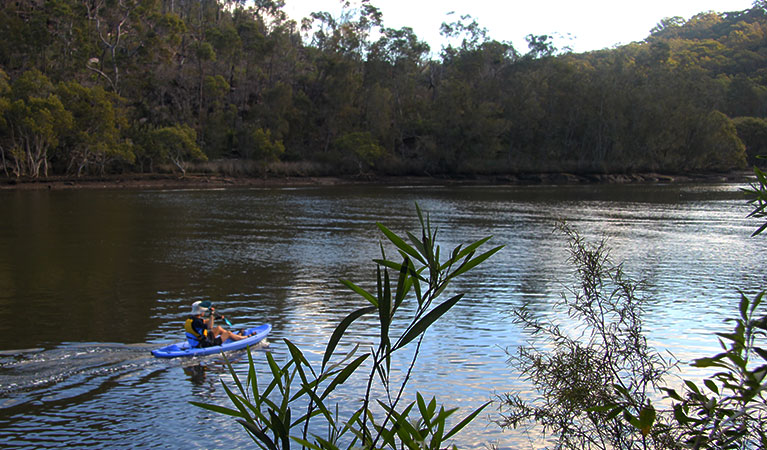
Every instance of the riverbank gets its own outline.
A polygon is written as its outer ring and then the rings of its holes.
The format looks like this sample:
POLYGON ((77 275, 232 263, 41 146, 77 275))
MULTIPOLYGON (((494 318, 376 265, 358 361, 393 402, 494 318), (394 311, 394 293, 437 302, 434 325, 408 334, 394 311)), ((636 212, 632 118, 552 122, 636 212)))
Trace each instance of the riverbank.
POLYGON ((75 189, 209 189, 232 188, 267 188, 361 184, 410 185, 564 185, 573 184, 684 183, 693 182, 716 183, 747 183, 753 179, 753 171, 738 171, 725 173, 671 174, 649 173, 623 174, 583 174, 559 173, 515 174, 484 176, 442 177, 414 176, 323 177, 236 177, 205 174, 191 174, 183 177, 173 174, 128 174, 78 178, 62 177, 52 177, 36 179, 0 179, 0 190, 24 190, 47 189, 52 190, 75 189))

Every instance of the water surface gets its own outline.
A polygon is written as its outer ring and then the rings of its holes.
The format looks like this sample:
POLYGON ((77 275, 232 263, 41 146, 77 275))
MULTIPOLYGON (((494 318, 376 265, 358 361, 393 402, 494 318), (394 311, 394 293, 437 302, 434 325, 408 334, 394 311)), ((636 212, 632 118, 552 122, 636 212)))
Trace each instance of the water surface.
MULTIPOLYGON (((468 412, 500 392, 523 389, 506 363, 507 354, 527 338, 512 322, 511 309, 528 302, 545 315, 570 280, 565 237, 552 231, 556 219, 567 219, 588 238, 608 237, 613 256, 633 277, 646 279, 651 300, 646 320, 652 342, 686 360, 716 352, 712 331, 724 329, 723 319, 734 313, 739 288, 751 294, 764 285, 764 240, 749 237, 757 224, 744 218, 749 211, 736 185, 692 185, 477 187, 382 187, 352 186, 282 189, 142 191, 0 191, 0 332, 0 441, 14 448, 242 448, 253 443, 234 421, 187 404, 192 399, 229 406, 219 380, 231 380, 220 357, 167 361, 152 358, 148 350, 180 339, 183 320, 195 300, 211 299, 240 328, 268 321, 274 326, 268 350, 279 360, 285 359, 284 337, 292 340, 317 362, 337 322, 363 302, 337 281, 347 278, 373 291, 375 267, 371 260, 380 256, 378 221, 400 234, 418 229, 414 206, 417 202, 439 229, 443 249, 493 234, 491 245, 506 245, 503 251, 453 286, 454 291, 467 291, 466 299, 430 331, 422 348, 411 388, 468 412)), ((520 447, 527 438, 497 429, 490 421, 496 412, 491 409, 456 441, 464 449, 491 443, 504 447, 520 447)), ((373 343, 372 319, 354 328, 345 345, 373 343)), ((347 410, 355 406, 364 384, 357 379, 337 397, 347 410)), ((242 354, 235 356, 235 368, 243 377, 247 369, 242 354)), ((254 352, 259 369, 265 370, 264 348, 254 352)))

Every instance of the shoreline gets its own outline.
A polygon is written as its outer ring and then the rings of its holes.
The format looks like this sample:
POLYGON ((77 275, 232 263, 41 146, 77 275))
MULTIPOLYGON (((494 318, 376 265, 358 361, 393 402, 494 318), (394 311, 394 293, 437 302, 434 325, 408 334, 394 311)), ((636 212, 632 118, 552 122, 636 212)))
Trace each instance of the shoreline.
POLYGON ((192 189, 249 188, 272 188, 318 186, 363 185, 416 185, 420 186, 439 185, 496 185, 500 186, 606 184, 662 184, 685 183, 749 183, 755 180, 751 170, 723 173, 665 174, 658 173, 604 174, 543 173, 469 176, 459 177, 399 176, 345 177, 336 176, 278 177, 237 177, 207 174, 192 174, 182 177, 175 174, 130 174, 75 178, 65 177, 52 177, 37 179, 0 179, 0 190, 66 190, 89 189, 192 189))

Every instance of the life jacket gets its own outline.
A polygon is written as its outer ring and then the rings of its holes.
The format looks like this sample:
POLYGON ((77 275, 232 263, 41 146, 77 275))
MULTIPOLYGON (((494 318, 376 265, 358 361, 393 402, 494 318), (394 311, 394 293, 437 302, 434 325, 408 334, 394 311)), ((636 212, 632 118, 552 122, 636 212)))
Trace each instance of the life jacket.
POLYGON ((201 335, 193 326, 194 316, 189 316, 184 325, 185 333, 190 348, 195 348, 200 347, 203 341, 208 341, 208 329, 203 329, 201 335))

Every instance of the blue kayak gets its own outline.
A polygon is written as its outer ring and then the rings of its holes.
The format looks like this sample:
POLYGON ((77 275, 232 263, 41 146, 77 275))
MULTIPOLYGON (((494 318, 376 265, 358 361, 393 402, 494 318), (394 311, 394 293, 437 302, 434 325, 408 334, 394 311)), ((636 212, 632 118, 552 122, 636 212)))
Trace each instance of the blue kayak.
POLYGON ((222 345, 203 348, 190 348, 187 341, 176 343, 157 349, 150 351, 154 356, 162 358, 169 358, 187 356, 200 356, 212 354, 217 354, 222 352, 242 349, 260 342, 268 335, 272 328, 270 324, 266 324, 245 330, 245 334, 256 333, 246 338, 236 341, 231 339, 226 341, 222 345))

